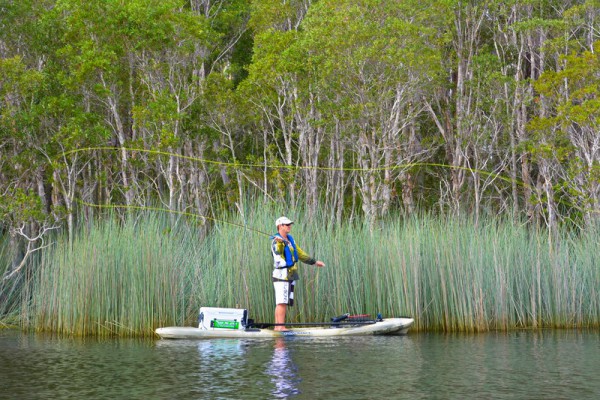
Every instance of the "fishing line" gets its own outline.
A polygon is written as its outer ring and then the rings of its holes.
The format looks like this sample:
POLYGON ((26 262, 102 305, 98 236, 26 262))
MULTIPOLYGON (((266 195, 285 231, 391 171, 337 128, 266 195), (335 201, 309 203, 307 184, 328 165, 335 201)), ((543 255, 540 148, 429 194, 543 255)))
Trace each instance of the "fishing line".
POLYGON ((487 176, 495 177, 510 183, 514 182, 522 186, 528 186, 524 182, 495 173, 462 166, 455 166, 439 163, 429 163, 421 162, 397 164, 390 166, 385 166, 374 168, 340 167, 305 166, 285 165, 275 165, 263 163, 246 163, 218 161, 183 155, 166 151, 147 149, 124 147, 117 147, 102 146, 98 147, 89 147, 70 150, 60 154, 61 159, 69 155, 82 152, 95 151, 125 151, 160 155, 208 164, 241 169, 246 168, 250 169, 257 168, 304 170, 337 171, 354 172, 381 172, 400 169, 407 169, 415 167, 436 167, 461 170, 477 173, 487 176))
MULTIPOLYGON (((501 180, 511 184, 515 183, 521 187, 533 189, 531 185, 526 184, 518 179, 504 176, 500 174, 463 166, 454 166, 440 163, 418 162, 399 164, 374 168, 336 167, 303 166, 285 165, 275 165, 263 163, 245 163, 218 161, 196 157, 183 155, 166 151, 139 148, 123 147, 97 146, 99 147, 88 147, 75 149, 64 152, 59 155, 61 159, 59 163, 67 164, 65 160, 67 156, 83 152, 100 151, 108 151, 112 152, 125 151, 132 153, 141 153, 172 157, 195 162, 214 165, 236 169, 268 168, 273 169, 305 170, 360 172, 368 172, 372 173, 419 167, 429 167, 453 169, 466 171, 501 180)), ((150 210, 173 213, 233 225, 267 236, 272 236, 257 229, 249 228, 246 223, 241 224, 193 213, 156 207, 127 205, 100 205, 82 201, 78 199, 73 199, 79 203, 88 207, 103 208, 116 208, 127 209, 150 210)), ((559 199, 558 204, 571 204, 559 199)))
POLYGON ((91 203, 75 198, 74 201, 81 205, 95 208, 106 209, 131 209, 145 211, 151 211, 164 212, 187 216, 189 217, 223 223, 243 228, 256 233, 267 236, 271 236, 271 235, 257 229, 251 228, 243 224, 228 221, 221 219, 200 215, 200 214, 183 211, 173 210, 159 207, 116 204, 105 205, 99 204, 91 203))

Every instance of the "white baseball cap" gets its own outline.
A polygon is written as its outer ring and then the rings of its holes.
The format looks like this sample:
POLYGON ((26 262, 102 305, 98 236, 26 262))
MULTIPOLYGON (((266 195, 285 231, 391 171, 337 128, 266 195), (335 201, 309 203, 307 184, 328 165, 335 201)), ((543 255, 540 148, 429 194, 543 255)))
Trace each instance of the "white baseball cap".
POLYGON ((278 218, 275 223, 277 228, 280 225, 284 224, 285 225, 289 224, 293 224, 294 221, 293 221, 288 218, 284 216, 283 216, 279 218, 278 218))

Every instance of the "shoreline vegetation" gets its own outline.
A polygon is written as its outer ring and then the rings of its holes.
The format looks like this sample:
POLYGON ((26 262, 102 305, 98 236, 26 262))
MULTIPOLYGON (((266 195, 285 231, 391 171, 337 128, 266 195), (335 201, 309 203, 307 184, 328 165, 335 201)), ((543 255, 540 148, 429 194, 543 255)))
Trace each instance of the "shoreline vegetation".
POLYGON ((327 263, 326 269, 303 268, 292 319, 316 322, 344 312, 415 316, 416 330, 479 331, 525 327, 599 327, 598 232, 600 228, 600 0, 488 1, 433 0, 429 1, 325 0, 291 1, 8 0, 1 3, 0 50, 0 324, 79 335, 150 335, 157 325, 193 325, 200 305, 248 308, 254 320, 271 321, 273 310, 268 239, 275 218, 284 214, 299 222, 293 230, 305 247, 327 263))
MULTIPOLYGON (((596 235, 588 231, 578 234, 562 230, 551 240, 544 231, 497 218, 481 219, 477 225, 469 219, 423 215, 416 217, 390 219, 373 230, 366 221, 333 225, 322 224, 327 218, 310 218, 301 210, 295 210, 295 234, 316 255, 326 260, 328 266, 320 270, 303 264, 297 294, 299 303, 290 314, 290 322, 326 320, 344 312, 415 317, 414 331, 472 332, 526 328, 597 328, 600 324, 600 273, 595 259, 600 250, 596 235)), ((247 308, 256 321, 271 321, 274 307, 270 280, 271 260, 268 250, 269 235, 239 227, 245 225, 270 234, 273 216, 283 211, 266 206, 246 212, 246 223, 235 215, 227 215, 208 230, 196 220, 182 219, 175 222, 165 213, 136 211, 121 220, 114 216, 79 227, 71 244, 65 234, 54 234, 52 246, 33 259, 19 282, 1 286, 0 325, 16 324, 24 329, 75 335, 115 336, 151 336, 158 326, 195 325, 199 306, 247 308)), ((0 250, 0 256, 6 254, 7 241, 0 250)))

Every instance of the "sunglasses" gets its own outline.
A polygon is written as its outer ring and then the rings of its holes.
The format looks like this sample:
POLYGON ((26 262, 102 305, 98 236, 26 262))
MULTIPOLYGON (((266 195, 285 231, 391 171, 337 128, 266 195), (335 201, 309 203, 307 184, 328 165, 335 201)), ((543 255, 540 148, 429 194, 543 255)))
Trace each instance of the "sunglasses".
POLYGON ((282 225, 288 226, 292 226, 291 222, 290 224, 284 224, 282 225))

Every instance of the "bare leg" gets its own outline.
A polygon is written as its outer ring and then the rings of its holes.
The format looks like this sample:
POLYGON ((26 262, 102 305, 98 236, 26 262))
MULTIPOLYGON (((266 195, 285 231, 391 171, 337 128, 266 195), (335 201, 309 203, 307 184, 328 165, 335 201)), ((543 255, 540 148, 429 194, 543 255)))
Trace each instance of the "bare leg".
MULTIPOLYGON (((277 304, 275 310, 275 323, 278 324, 284 324, 285 322, 286 313, 287 305, 285 304, 277 304)), ((279 331, 283 331, 288 330, 283 326, 276 326, 273 330, 279 331)))

